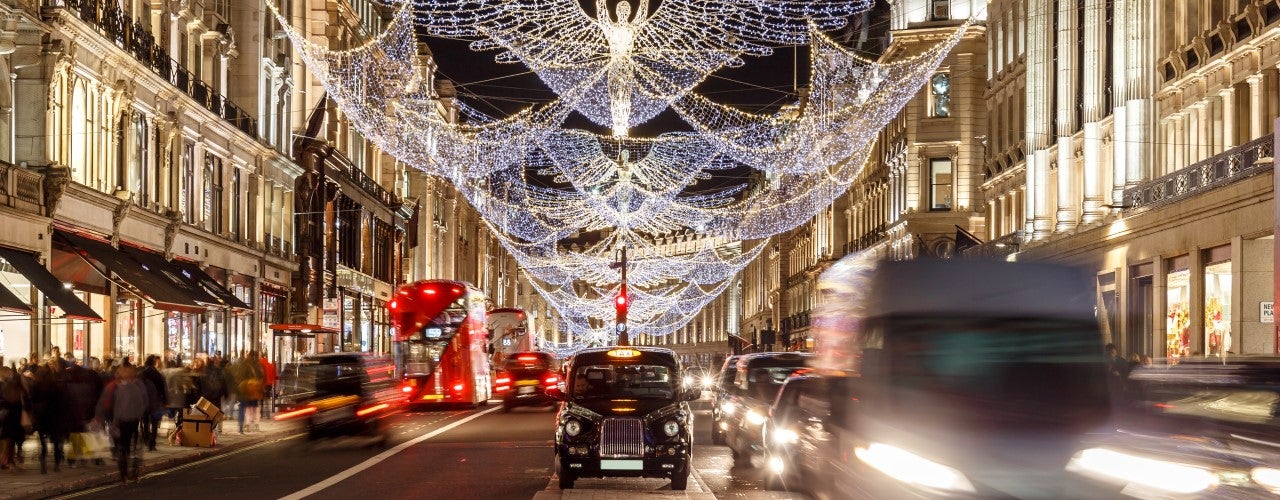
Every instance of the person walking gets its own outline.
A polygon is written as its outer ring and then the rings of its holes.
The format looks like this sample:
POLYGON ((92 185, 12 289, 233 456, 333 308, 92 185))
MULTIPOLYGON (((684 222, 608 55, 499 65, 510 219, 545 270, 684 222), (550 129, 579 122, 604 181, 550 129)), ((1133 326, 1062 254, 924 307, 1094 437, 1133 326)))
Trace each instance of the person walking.
POLYGON ((54 459, 53 470, 58 473, 64 460, 64 444, 71 430, 70 422, 72 415, 68 401, 67 388, 67 374, 61 357, 49 357, 35 372, 34 382, 31 392, 31 397, 35 428, 39 433, 40 451, 39 458, 41 474, 48 473, 48 447, 52 446, 54 459))
POLYGON ((141 456, 134 454, 140 422, 146 415, 155 411, 160 406, 160 399, 150 384, 139 379, 136 367, 129 365, 122 365, 117 370, 115 379, 106 387, 98 405, 97 420, 110 423, 112 434, 116 441, 117 459, 121 482, 127 484, 131 477, 136 483, 141 463, 141 456), (129 474, 132 465, 132 476, 129 474))
POLYGON ((264 396, 266 384, 266 378, 256 351, 251 351, 248 355, 235 365, 234 365, 236 396, 240 404, 240 410, 238 414, 239 432, 243 434, 246 428, 246 423, 251 431, 257 429, 259 417, 259 405, 264 396))
MULTIPOLYGON (((163 401, 167 401, 167 390, 165 377, 161 372, 160 357, 155 355, 149 355, 145 360, 145 366, 140 372, 140 377, 152 386, 151 388, 163 401)), ((142 437, 149 451, 156 451, 156 446, 160 423, 163 418, 166 404, 159 404, 157 411, 151 412, 144 416, 142 423, 142 437)))
POLYGON ((27 393, 24 384, 22 375, 15 368, 0 366, 0 470, 12 469, 19 470, 18 454, 27 433, 24 423, 23 415, 29 410, 27 393))
MULTIPOLYGON (((273 409, 271 403, 274 397, 274 392, 278 379, 275 366, 270 361, 266 355, 259 355, 259 361, 265 377, 265 382, 264 401, 266 401, 266 413, 270 414, 273 409)), ((259 404, 259 418, 263 412, 262 404, 259 404)))
POLYGON ((91 460, 98 464, 103 460, 96 455, 100 450, 94 447, 98 444, 95 435, 91 435, 88 423, 95 417, 95 408, 103 389, 103 383, 98 374, 83 366, 72 364, 67 370, 67 393, 69 414, 71 451, 68 457, 68 464, 73 466, 77 463, 91 460))

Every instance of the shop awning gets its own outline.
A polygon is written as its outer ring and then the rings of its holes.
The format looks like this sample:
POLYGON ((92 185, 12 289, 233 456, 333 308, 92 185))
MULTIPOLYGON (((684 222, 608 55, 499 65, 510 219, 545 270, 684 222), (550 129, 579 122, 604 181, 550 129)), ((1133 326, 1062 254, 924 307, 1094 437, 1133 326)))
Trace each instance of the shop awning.
POLYGON ((143 268, 161 278, 170 287, 178 291, 203 306, 210 307, 220 307, 225 306, 219 298, 191 279, 185 276, 182 271, 173 263, 167 260, 159 253, 126 244, 121 244, 118 249, 141 264, 143 268))
POLYGON ((191 283, 198 284, 207 293, 217 299, 223 306, 250 311, 254 309, 230 292, 230 291, 193 263, 174 259, 176 260, 168 261, 191 283))
POLYGON ((5 286, 0 285, 0 310, 29 314, 33 313, 33 309, 5 286))
MULTIPOLYGON (((81 257, 87 260, 97 261, 102 267, 94 267, 106 277, 110 273, 114 273, 130 286, 137 289, 139 295, 152 303, 156 309, 193 313, 201 313, 207 311, 207 305, 198 300, 189 286, 183 287, 172 284, 178 279, 176 271, 167 265, 144 264, 104 242, 63 231, 57 230, 55 235, 76 248, 81 257), (173 278, 160 274, 167 269, 173 274, 173 278)), ((199 296, 205 295, 201 290, 199 296)), ((161 257, 160 262, 166 262, 161 257)))
POLYGON ((275 336, 313 336, 319 333, 327 334, 338 333, 336 329, 325 327, 320 325, 308 324, 282 323, 268 325, 275 336))
POLYGON ((22 251, 5 248, 0 248, 0 258, 4 259, 26 278, 52 302, 64 311, 67 317, 81 320, 104 321, 101 316, 64 286, 63 282, 51 274, 37 259, 35 255, 22 251))

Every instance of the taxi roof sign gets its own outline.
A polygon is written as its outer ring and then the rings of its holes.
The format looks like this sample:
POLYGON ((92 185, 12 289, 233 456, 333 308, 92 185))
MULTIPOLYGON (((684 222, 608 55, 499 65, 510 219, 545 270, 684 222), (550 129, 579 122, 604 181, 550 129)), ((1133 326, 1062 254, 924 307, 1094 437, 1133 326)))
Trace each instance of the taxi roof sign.
POLYGON ((623 357, 627 358, 640 356, 641 352, 634 349, 627 349, 615 349, 607 351, 607 355, 611 357, 623 357))

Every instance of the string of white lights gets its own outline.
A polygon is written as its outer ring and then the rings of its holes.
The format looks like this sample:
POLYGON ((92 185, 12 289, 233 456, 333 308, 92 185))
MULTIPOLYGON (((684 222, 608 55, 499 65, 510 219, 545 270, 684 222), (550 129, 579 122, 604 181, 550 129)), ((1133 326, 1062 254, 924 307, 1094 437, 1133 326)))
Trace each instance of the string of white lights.
POLYGON ((620 3, 618 12, 588 16, 574 0, 402 1, 386 30, 372 41, 350 49, 334 50, 312 43, 280 17, 303 60, 344 115, 364 137, 406 163, 453 183, 520 265, 539 294, 559 312, 565 330, 581 342, 608 342, 612 337, 613 296, 617 293, 620 273, 610 268, 616 248, 629 248, 628 275, 632 334, 661 336, 680 328, 726 288, 732 277, 760 254, 763 244, 743 250, 742 240, 768 237, 804 224, 849 188, 872 153, 877 133, 923 86, 964 30, 919 55, 887 63, 865 60, 821 34, 869 5, 870 1, 802 0, 666 0, 652 12, 643 0, 634 15, 620 3), (418 50, 416 28, 436 34, 478 38, 472 49, 499 51, 499 62, 521 62, 536 72, 560 98, 501 118, 491 117, 458 100, 452 103, 462 120, 447 119, 427 73, 432 64, 418 50), (773 43, 810 43, 812 80, 807 96, 775 113, 755 114, 720 105, 690 90, 723 66, 742 64, 741 56, 766 54, 773 43), (629 128, 671 106, 695 131, 648 138, 629 136, 629 128), (732 186, 706 186, 713 172, 751 167, 757 173, 732 186), (613 130, 608 136, 565 128, 565 121, 575 111, 613 130), (570 244, 569 238, 586 232, 601 235, 594 240, 570 244))

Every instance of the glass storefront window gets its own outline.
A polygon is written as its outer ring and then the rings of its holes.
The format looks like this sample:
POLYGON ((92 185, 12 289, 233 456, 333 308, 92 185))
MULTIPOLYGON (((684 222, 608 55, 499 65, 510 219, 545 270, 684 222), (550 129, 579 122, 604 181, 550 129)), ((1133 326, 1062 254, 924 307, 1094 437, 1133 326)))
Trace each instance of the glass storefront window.
MULTIPOLYGON (((0 313, 0 356, 6 364, 25 358, 34 350, 31 344, 31 324, 29 315, 5 311, 0 313)), ((0 286, 7 288, 25 302, 30 303, 32 292, 30 281, 12 267, 0 259, 0 286)))
POLYGON ((169 311, 164 313, 166 318, 166 346, 168 350, 174 353, 184 362, 192 359, 195 338, 196 321, 198 316, 169 311))
POLYGON ((139 337, 138 332, 140 327, 141 305, 137 299, 122 298, 117 300, 116 313, 116 325, 115 344, 111 350, 121 356, 132 356, 134 360, 139 360, 139 337))
POLYGON ((1205 339, 1206 353, 1212 355, 1221 355, 1230 351, 1232 347, 1231 320, 1230 314, 1232 305, 1232 285, 1231 262, 1227 261, 1207 265, 1204 272, 1205 288, 1205 339))
POLYGON ((1190 354, 1190 271, 1186 269, 1178 269, 1169 272, 1166 277, 1167 297, 1167 316, 1166 333, 1167 353, 1171 360, 1190 354))

